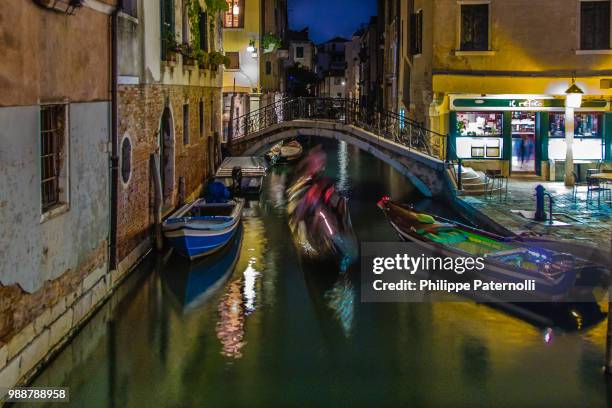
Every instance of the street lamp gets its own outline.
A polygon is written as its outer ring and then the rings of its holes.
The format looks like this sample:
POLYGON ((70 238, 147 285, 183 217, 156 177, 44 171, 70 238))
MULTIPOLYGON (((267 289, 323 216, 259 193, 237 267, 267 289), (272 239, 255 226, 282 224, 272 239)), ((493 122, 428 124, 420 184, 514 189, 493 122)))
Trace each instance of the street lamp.
POLYGON ((254 53, 256 51, 255 44, 254 40, 251 39, 248 46, 247 47, 247 51, 250 53, 254 53))
POLYGON ((565 125, 566 156, 565 165, 565 186, 573 186, 575 182, 573 171, 573 147, 575 123, 575 109, 581 108, 582 102, 582 98, 584 91, 576 85, 575 78, 572 78, 572 82, 569 88, 566 90, 565 125))

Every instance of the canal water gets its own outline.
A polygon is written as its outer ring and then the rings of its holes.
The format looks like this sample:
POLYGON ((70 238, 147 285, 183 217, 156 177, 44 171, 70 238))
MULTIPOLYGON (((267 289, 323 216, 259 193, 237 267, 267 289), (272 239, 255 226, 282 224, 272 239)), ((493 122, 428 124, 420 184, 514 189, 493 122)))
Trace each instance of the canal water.
MULTIPOLYGON (((70 406, 109 407, 258 406, 330 405, 347 406, 413 405, 418 406, 607 406, 607 384, 600 371, 604 355, 605 321, 579 332, 550 331, 473 301, 426 304, 375 304, 359 302, 359 274, 341 277, 332 269, 302 264, 292 244, 286 219, 284 190, 291 181, 291 166, 277 167, 267 177, 262 198, 248 203, 238 240, 213 259, 191 265, 175 255, 148 258, 104 306, 34 381, 33 386, 62 386, 70 388, 70 406)), ((356 232, 361 241, 397 241, 396 236, 375 204, 383 194, 457 219, 446 205, 425 201, 399 173, 370 155, 338 141, 310 141, 323 144, 328 156, 328 174, 337 179, 337 187, 350 198, 350 210, 356 232)))

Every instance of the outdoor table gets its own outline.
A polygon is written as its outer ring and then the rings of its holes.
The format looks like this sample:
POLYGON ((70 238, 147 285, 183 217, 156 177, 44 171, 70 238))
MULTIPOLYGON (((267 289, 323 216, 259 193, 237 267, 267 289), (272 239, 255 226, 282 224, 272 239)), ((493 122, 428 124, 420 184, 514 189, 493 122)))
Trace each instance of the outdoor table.
POLYGON ((585 160, 575 160, 573 163, 577 170, 576 174, 578 183, 579 182, 582 181, 582 165, 592 163, 591 161, 585 160))
MULTIPOLYGON (((602 181, 607 184, 612 182, 612 173, 595 173, 597 174, 592 174, 590 177, 595 179, 601 182, 602 181)), ((612 201, 607 200, 609 201, 604 201, 608 204, 612 205, 612 201)))

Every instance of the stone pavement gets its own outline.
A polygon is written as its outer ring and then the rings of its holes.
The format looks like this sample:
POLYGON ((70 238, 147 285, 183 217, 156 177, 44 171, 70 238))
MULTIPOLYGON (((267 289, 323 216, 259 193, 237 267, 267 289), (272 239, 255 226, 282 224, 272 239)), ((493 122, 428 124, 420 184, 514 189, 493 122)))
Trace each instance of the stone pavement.
MULTIPOLYGON (((461 199, 507 229, 518 234, 534 234, 553 239, 591 245, 609 251, 612 246, 612 206, 604 202, 604 197, 602 194, 602 204, 598 207, 596 192, 593 199, 587 204, 586 197, 586 187, 580 187, 576 203, 572 200, 572 188, 567 187, 561 182, 551 182, 532 179, 509 179, 507 198, 494 193, 492 197, 478 196, 462 196, 461 199), (538 184, 542 184, 554 199, 553 211, 554 219, 569 225, 561 226, 548 226, 543 223, 530 220, 517 213, 517 210, 524 210, 535 211, 535 188, 538 184)), ((548 198, 546 198, 545 209, 548 214, 548 198)))

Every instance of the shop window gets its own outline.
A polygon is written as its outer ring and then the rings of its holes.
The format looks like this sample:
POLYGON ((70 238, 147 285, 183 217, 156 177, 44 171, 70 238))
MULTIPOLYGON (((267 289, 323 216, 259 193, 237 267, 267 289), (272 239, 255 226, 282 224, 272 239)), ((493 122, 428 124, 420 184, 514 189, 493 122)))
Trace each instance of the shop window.
MULTIPOLYGON (((575 127, 574 131, 575 137, 582 138, 602 138, 603 124, 603 113, 575 113, 575 127)), ((562 113, 553 113, 550 115, 549 134, 550 138, 565 138, 565 115, 562 113)))
POLYGON ((67 105, 63 104, 56 105, 46 105, 41 107, 41 115, 40 119, 41 127, 40 133, 41 153, 41 196, 42 212, 44 213, 61 204, 67 201, 68 156, 67 141, 67 105))
POLYGON ((295 58, 298 59, 303 59, 304 57, 304 48, 303 46, 299 46, 295 48, 295 58))
POLYGON ((224 20, 224 28, 244 28, 245 2, 245 0, 227 0, 228 9, 225 13, 224 20))
POLYGON ((226 52, 226 55, 229 59, 229 66, 226 66, 226 69, 231 70, 239 70, 240 68, 240 57, 239 52, 228 52, 230 51, 226 52))
POLYGON ((184 104, 183 107, 183 141, 185 145, 189 144, 189 104, 184 104))
POLYGON ((580 48, 584 50, 602 50, 610 48, 610 1, 581 1, 580 6, 581 13, 580 20, 580 48))
POLYGON ((474 112, 459 112, 457 115, 457 138, 456 143, 457 155, 460 158, 473 159, 497 159, 501 158, 503 149, 503 113, 474 112))
POLYGON ((489 4, 461 4, 460 47, 460 51, 485 51, 489 50, 489 4))
POLYGON ((121 147, 121 177, 124 184, 128 184, 131 174, 131 170, 132 148, 130 139, 126 136, 123 140, 121 147))
POLYGON ((412 14, 411 19, 411 55, 417 55, 422 53, 423 26, 423 12, 424 11, 420 10, 416 13, 412 14))

